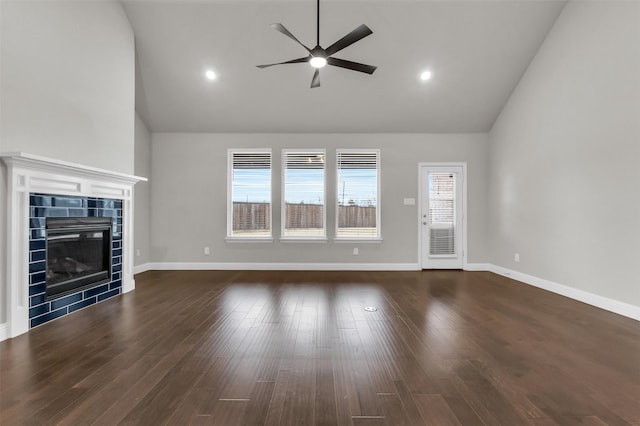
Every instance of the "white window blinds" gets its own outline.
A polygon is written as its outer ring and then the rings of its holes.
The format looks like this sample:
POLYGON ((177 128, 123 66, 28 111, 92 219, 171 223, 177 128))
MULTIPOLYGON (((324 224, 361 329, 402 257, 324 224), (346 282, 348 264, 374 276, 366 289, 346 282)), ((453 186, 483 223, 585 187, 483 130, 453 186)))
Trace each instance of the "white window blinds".
POLYGON ((336 239, 380 239, 380 205, 379 201, 380 195, 379 185, 380 171, 380 150, 337 150, 337 203, 336 226, 336 239))
POLYGON ((455 225, 456 221, 455 214, 455 175, 451 173, 429 173, 429 216, 430 238, 429 248, 431 255, 454 255, 456 251, 455 242, 455 225))
POLYGON ((260 238, 271 237, 271 150, 228 150, 228 172, 229 176, 228 201, 228 237, 247 238, 260 238))
POLYGON ((282 168, 283 174, 282 185, 283 189, 282 222, 282 237, 287 238, 309 239, 326 237, 325 223, 326 219, 325 208, 325 150, 296 151, 284 149, 282 159, 282 168))

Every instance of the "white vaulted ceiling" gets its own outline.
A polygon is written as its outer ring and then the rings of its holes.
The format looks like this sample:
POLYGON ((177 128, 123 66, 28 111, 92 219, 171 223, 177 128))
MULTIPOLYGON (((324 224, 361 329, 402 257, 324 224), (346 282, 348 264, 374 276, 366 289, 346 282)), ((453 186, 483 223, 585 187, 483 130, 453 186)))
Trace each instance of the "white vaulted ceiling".
POLYGON ((334 133, 426 132, 431 133, 488 131, 564 6, 565 1, 539 0, 460 1, 456 0, 321 1, 321 46, 326 47, 362 23, 368 25, 375 33, 334 55, 341 58, 378 66, 373 76, 329 66, 321 70, 321 88, 309 89, 313 71, 309 64, 291 64, 260 70, 255 65, 282 61, 306 56, 304 49, 270 27, 271 23, 280 22, 309 47, 315 46, 315 0, 270 1, 161 1, 124 0, 124 5, 136 37, 137 61, 136 108, 153 132, 311 132, 334 133), (429 82, 419 81, 419 73, 428 68, 434 75, 429 82), (212 82, 203 77, 206 69, 213 69, 219 78, 212 82))

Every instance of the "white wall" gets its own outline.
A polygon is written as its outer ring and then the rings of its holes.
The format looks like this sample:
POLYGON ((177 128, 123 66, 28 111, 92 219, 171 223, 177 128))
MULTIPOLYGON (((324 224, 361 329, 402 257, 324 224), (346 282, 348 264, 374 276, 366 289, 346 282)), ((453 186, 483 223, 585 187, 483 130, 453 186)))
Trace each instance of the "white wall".
MULTIPOLYGON (((21 151, 126 173, 134 173, 134 43, 132 30, 120 3, 107 1, 21 1, 1 0, 0 6, 0 152, 21 151)), ((4 244, 6 221, 6 169, 0 164, 0 241, 4 244)), ((0 289, 5 290, 5 247, 0 250, 0 289)), ((4 322, 4 304, 0 304, 0 316, 4 322)))
POLYGON ((494 264, 608 298, 640 306, 640 280, 636 269, 640 254, 640 46, 640 2, 595 2, 570 2, 565 8, 493 127, 490 136, 490 245, 494 264), (522 262, 514 263, 514 252, 520 252, 522 262))
MULTIPOLYGON (((134 222, 134 266, 142 265, 149 262, 150 246, 150 222, 149 218, 150 210, 150 181, 145 182, 139 182, 135 185, 134 192, 134 207, 135 211, 134 222)), ((134 172, 136 176, 149 178, 151 169, 151 136, 145 124, 136 112, 135 119, 135 167, 134 172)))
POLYGON ((418 163, 429 161, 468 161, 469 224, 468 241, 469 262, 484 262, 488 261, 484 244, 486 219, 485 212, 488 136, 484 134, 440 135, 426 134, 153 134, 151 204, 152 262, 253 262, 316 263, 418 263, 418 206, 403 206, 403 198, 418 198, 418 163), (327 156, 328 243, 279 243, 280 162, 281 148, 326 148, 327 156), (383 244, 346 244, 332 242, 334 222, 335 176, 335 148, 381 148, 381 176, 382 228, 383 244), (275 238, 274 243, 225 243, 226 220, 227 148, 272 148, 274 157, 273 229, 275 238), (203 254, 203 246, 210 246, 213 252, 208 256, 203 254), (352 256, 352 248, 358 246, 360 255, 352 256))
POLYGON ((126 173, 134 173, 134 42, 132 30, 120 3, 107 1, 2 1, 1 66, 2 149, 6 151, 21 151, 126 173))

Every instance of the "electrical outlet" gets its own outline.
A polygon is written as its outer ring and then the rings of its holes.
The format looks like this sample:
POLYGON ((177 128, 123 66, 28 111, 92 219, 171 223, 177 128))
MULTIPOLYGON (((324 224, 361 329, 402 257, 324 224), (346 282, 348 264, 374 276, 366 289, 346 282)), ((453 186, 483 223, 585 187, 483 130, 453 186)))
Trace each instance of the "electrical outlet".
POLYGON ((519 253, 515 253, 514 256, 514 261, 516 262, 520 262, 520 255, 519 253))
POLYGON ((210 248, 208 247, 204 247, 204 254, 206 255, 210 255, 210 248))
POLYGON ((353 249, 353 255, 357 255, 356 256, 359 254, 359 250, 357 247, 353 249))
POLYGON ((141 251, 142 250, 138 249, 136 251, 136 256, 140 256, 141 255, 141 251))

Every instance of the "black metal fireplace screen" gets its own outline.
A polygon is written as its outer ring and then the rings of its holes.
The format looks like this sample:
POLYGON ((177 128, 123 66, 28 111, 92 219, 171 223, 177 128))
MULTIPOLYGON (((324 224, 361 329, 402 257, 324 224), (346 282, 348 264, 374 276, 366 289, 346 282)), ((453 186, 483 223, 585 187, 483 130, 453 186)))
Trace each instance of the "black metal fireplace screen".
POLYGON ((65 217, 61 218, 49 217, 46 221, 46 291, 47 299, 51 299, 96 286, 111 280, 112 244, 111 240, 112 218, 76 217, 65 217))

